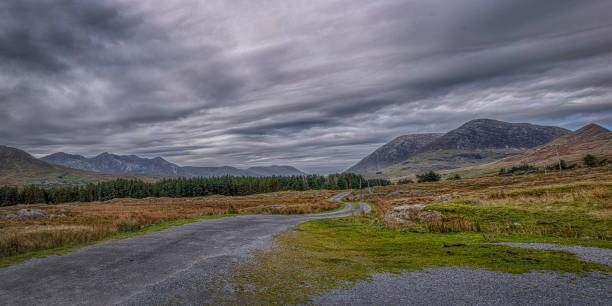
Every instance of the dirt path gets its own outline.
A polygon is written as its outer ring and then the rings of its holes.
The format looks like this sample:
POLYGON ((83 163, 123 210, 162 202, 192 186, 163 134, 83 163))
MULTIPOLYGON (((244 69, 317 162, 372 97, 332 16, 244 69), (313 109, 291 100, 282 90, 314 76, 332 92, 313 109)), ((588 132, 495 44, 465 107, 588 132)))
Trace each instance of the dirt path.
MULTIPOLYGON (((268 248, 273 241, 273 236, 307 220, 346 216, 358 212, 351 203, 346 203, 346 207, 339 211, 321 214, 287 216, 283 215, 247 215, 211 220, 205 220, 141 236, 89 246, 64 255, 31 260, 11 267, 0 269, 0 305, 72 305, 77 304, 98 305, 121 304, 164 304, 175 303, 198 304, 209 302, 212 293, 208 287, 214 276, 227 271, 250 256, 254 250, 268 248)), ((339 201, 349 193, 333 196, 332 200, 339 201)))

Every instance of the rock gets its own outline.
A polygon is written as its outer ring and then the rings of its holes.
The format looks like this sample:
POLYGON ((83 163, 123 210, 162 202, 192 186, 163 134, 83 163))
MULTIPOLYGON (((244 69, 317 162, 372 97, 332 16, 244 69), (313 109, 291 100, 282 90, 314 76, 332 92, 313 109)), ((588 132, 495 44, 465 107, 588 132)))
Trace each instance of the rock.
POLYGON ((393 214, 398 218, 405 219, 414 220, 418 219, 418 214, 422 209, 426 207, 424 204, 416 204, 412 205, 404 205, 396 207, 394 207, 394 211, 393 214))
POLYGON ((486 205, 486 203, 482 201, 478 200, 476 200, 472 202, 473 204, 478 205, 486 205))
POLYGON ((441 196, 436 196, 434 199, 434 201, 445 201, 453 199, 454 198, 450 195, 439 195, 441 196))
POLYGON ((408 226, 415 225, 416 223, 409 220, 404 219, 398 216, 398 213, 390 211, 385 214, 384 219, 384 223, 388 226, 408 226))
POLYGON ((437 211, 422 211, 417 214, 417 217, 421 223, 432 223, 441 222, 443 214, 437 211))
POLYGON ((3 218, 6 220, 18 220, 18 216, 14 214, 8 214, 3 218))
POLYGON ((514 222, 513 225, 516 226, 521 226, 522 224, 518 222, 514 222))
POLYGON ((440 212, 436 211, 422 211, 427 206, 423 204, 415 204, 411 205, 404 205, 396 207, 393 210, 386 213, 384 219, 386 225, 396 226, 400 225, 405 226, 415 225, 420 222, 421 223, 430 223, 441 222, 443 216, 440 212))
POLYGON ((394 207, 394 210, 398 212, 409 210, 421 210, 427 206, 423 204, 413 204, 411 205, 404 205, 396 207, 394 207))
POLYGON ((49 215, 50 220, 51 219, 58 218, 62 218, 66 217, 66 215, 62 213, 62 214, 57 215, 51 214, 53 215, 49 215))
POLYGON ((43 211, 39 209, 33 209, 29 211, 26 209, 20 209, 17 214, 9 214, 4 217, 4 219, 17 220, 30 219, 46 217, 43 211))

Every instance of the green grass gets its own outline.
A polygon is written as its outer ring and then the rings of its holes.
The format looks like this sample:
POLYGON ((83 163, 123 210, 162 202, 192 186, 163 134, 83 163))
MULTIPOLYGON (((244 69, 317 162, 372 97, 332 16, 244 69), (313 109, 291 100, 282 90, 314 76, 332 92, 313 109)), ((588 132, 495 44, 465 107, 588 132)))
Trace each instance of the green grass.
POLYGON ((491 244, 482 234, 471 232, 449 233, 415 233, 406 228, 392 228, 384 226, 377 215, 312 221, 299 225, 299 231, 281 234, 270 252, 257 252, 254 260, 239 267, 231 273, 219 278, 217 299, 221 302, 237 302, 271 304, 296 304, 308 302, 308 296, 337 287, 349 286, 351 282, 368 278, 372 273, 381 272, 397 273, 422 269, 446 266, 460 266, 512 273, 522 273, 535 270, 579 273, 596 270, 608 272, 612 271, 610 267, 581 261, 573 254, 557 251, 523 249, 491 244), (235 294, 227 292, 227 284, 231 284, 235 294))
MULTIPOLYGON (((570 185, 528 189, 502 194, 489 194, 485 205, 475 205, 472 198, 460 198, 428 206, 425 210, 433 210, 441 212, 444 216, 443 223, 450 225, 463 225, 453 227, 444 225, 440 226, 452 231, 474 230, 488 232, 510 234, 524 234, 544 237, 548 239, 567 238, 575 238, 566 241, 584 242, 589 244, 593 244, 592 240, 598 240, 597 245, 612 249, 612 220, 609 216, 608 208, 603 204, 609 201, 609 196, 612 192, 612 186, 606 185, 574 184, 570 185)), ((421 229, 425 227, 432 229, 431 225, 421 225, 421 229)))
POLYGON ((155 224, 143 228, 135 231, 127 231, 118 233, 108 238, 76 245, 36 251, 26 253, 15 256, 8 257, 0 259, 0 268, 2 268, 20 263, 32 259, 64 254, 86 246, 97 244, 103 242, 119 240, 163 230, 171 227, 183 225, 195 222, 201 220, 212 219, 216 219, 225 217, 236 216, 236 214, 225 214, 223 215, 202 216, 194 218, 188 218, 155 224))

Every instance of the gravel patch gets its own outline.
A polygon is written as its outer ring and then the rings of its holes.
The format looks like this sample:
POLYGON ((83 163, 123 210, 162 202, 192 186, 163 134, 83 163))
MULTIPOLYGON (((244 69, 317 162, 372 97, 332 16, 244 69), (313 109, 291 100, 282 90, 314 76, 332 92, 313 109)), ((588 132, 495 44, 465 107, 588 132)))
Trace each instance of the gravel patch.
POLYGON ((513 274, 484 270, 454 267, 444 267, 403 273, 399 275, 387 273, 374 274, 371 281, 358 281, 349 289, 333 289, 319 296, 312 296, 313 302, 318 305, 607 305, 612 304, 612 276, 603 272, 593 272, 578 276, 570 273, 532 272, 521 274, 513 274))
POLYGON ((513 247, 546 250, 556 250, 569 252, 574 254, 581 258, 584 261, 596 263, 605 265, 612 266, 612 249, 607 249, 595 247, 573 246, 543 243, 514 243, 504 242, 495 244, 505 245, 513 247))

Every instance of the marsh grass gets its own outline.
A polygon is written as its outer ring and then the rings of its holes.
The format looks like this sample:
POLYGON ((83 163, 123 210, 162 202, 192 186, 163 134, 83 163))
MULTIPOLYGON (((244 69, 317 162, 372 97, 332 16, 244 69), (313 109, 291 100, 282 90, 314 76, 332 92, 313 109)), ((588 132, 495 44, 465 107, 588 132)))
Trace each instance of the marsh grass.
POLYGON ((26 258, 30 255, 43 254, 54 249, 68 249, 113 238, 120 235, 140 232, 145 229, 156 228, 160 224, 182 224, 183 220, 193 220, 207 216, 214 216, 243 213, 269 213, 292 214, 317 212, 335 209, 341 204, 325 200, 333 194, 325 191, 307 191, 305 192, 283 192, 237 197, 216 196, 192 198, 157 198, 135 199, 117 199, 105 202, 79 203, 70 203, 55 205, 22 205, 0 208, 0 262, 18 262, 17 258, 26 258), (5 214, 14 213, 23 208, 30 209, 42 209, 48 215, 63 214, 67 217, 57 218, 42 218, 26 220, 5 220, 1 219, 5 214), (271 212, 263 210, 250 210, 254 207, 274 205, 284 204, 283 209, 271 212))

